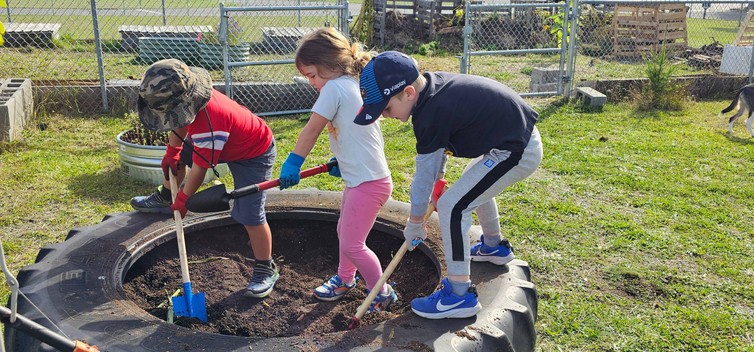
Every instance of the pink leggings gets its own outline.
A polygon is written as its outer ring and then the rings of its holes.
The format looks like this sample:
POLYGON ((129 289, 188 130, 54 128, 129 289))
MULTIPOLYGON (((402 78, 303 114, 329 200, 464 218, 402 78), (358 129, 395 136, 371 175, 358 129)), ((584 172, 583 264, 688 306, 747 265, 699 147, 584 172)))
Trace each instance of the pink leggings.
POLYGON ((366 182, 352 188, 346 188, 343 193, 340 217, 338 223, 337 230, 339 241, 339 263, 338 274, 344 282, 351 282, 358 270, 364 278, 367 289, 371 289, 383 273, 379 260, 373 251, 366 246, 365 241, 377 217, 379 211, 389 198, 392 191, 392 181, 390 176, 378 180, 366 182))

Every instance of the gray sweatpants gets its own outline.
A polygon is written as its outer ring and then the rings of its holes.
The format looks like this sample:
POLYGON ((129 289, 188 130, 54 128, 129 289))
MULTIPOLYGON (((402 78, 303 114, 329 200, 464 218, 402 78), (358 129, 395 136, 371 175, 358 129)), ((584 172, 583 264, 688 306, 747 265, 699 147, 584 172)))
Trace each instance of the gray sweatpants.
POLYGON ((541 140, 537 128, 534 127, 530 140, 524 151, 518 152, 494 149, 487 153, 470 161, 460 178, 452 184, 440 198, 437 205, 441 229, 448 275, 470 275, 470 254, 468 232, 472 224, 472 212, 476 211, 483 233, 494 234, 500 233, 499 217, 495 197, 512 184, 528 177, 534 172, 541 162, 543 153, 541 140))

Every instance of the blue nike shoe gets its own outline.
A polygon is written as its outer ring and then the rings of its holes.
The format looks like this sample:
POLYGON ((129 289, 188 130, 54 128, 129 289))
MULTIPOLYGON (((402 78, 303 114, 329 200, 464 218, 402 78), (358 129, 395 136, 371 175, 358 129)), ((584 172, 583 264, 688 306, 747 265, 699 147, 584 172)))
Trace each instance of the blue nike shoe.
POLYGON ((515 258, 508 240, 502 240, 499 245, 493 247, 487 246, 484 242, 484 235, 481 235, 480 240, 481 242, 476 244, 470 248, 471 261, 482 262, 490 262, 497 265, 505 265, 515 258))
POLYGON ((444 278, 438 291, 426 297, 417 298, 412 300, 411 307, 413 312, 422 317, 430 319, 457 318, 466 318, 474 316, 482 309, 482 305, 478 301, 476 287, 472 285, 464 296, 459 296, 453 293, 448 278, 444 278))

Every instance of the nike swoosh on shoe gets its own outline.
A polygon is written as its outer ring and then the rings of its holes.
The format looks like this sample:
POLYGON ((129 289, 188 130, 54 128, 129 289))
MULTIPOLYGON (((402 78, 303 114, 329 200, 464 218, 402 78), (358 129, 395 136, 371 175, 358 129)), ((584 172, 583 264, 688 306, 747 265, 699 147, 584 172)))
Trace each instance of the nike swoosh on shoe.
POLYGON ((436 308, 439 312, 443 312, 454 308, 464 303, 466 301, 464 300, 463 300, 456 303, 449 305, 445 305, 440 301, 436 304, 436 308))

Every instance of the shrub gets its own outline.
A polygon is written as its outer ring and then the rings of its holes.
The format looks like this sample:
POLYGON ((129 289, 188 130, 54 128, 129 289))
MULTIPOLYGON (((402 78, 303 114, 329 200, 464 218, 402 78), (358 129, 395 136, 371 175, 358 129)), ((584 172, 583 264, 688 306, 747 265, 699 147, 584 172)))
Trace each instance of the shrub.
POLYGON ((672 52, 663 46, 658 52, 645 58, 645 66, 644 70, 649 82, 642 87, 641 94, 636 101, 638 109, 643 111, 648 110, 682 110, 686 95, 686 87, 674 81, 673 76, 679 70, 679 66, 671 62, 672 52))

